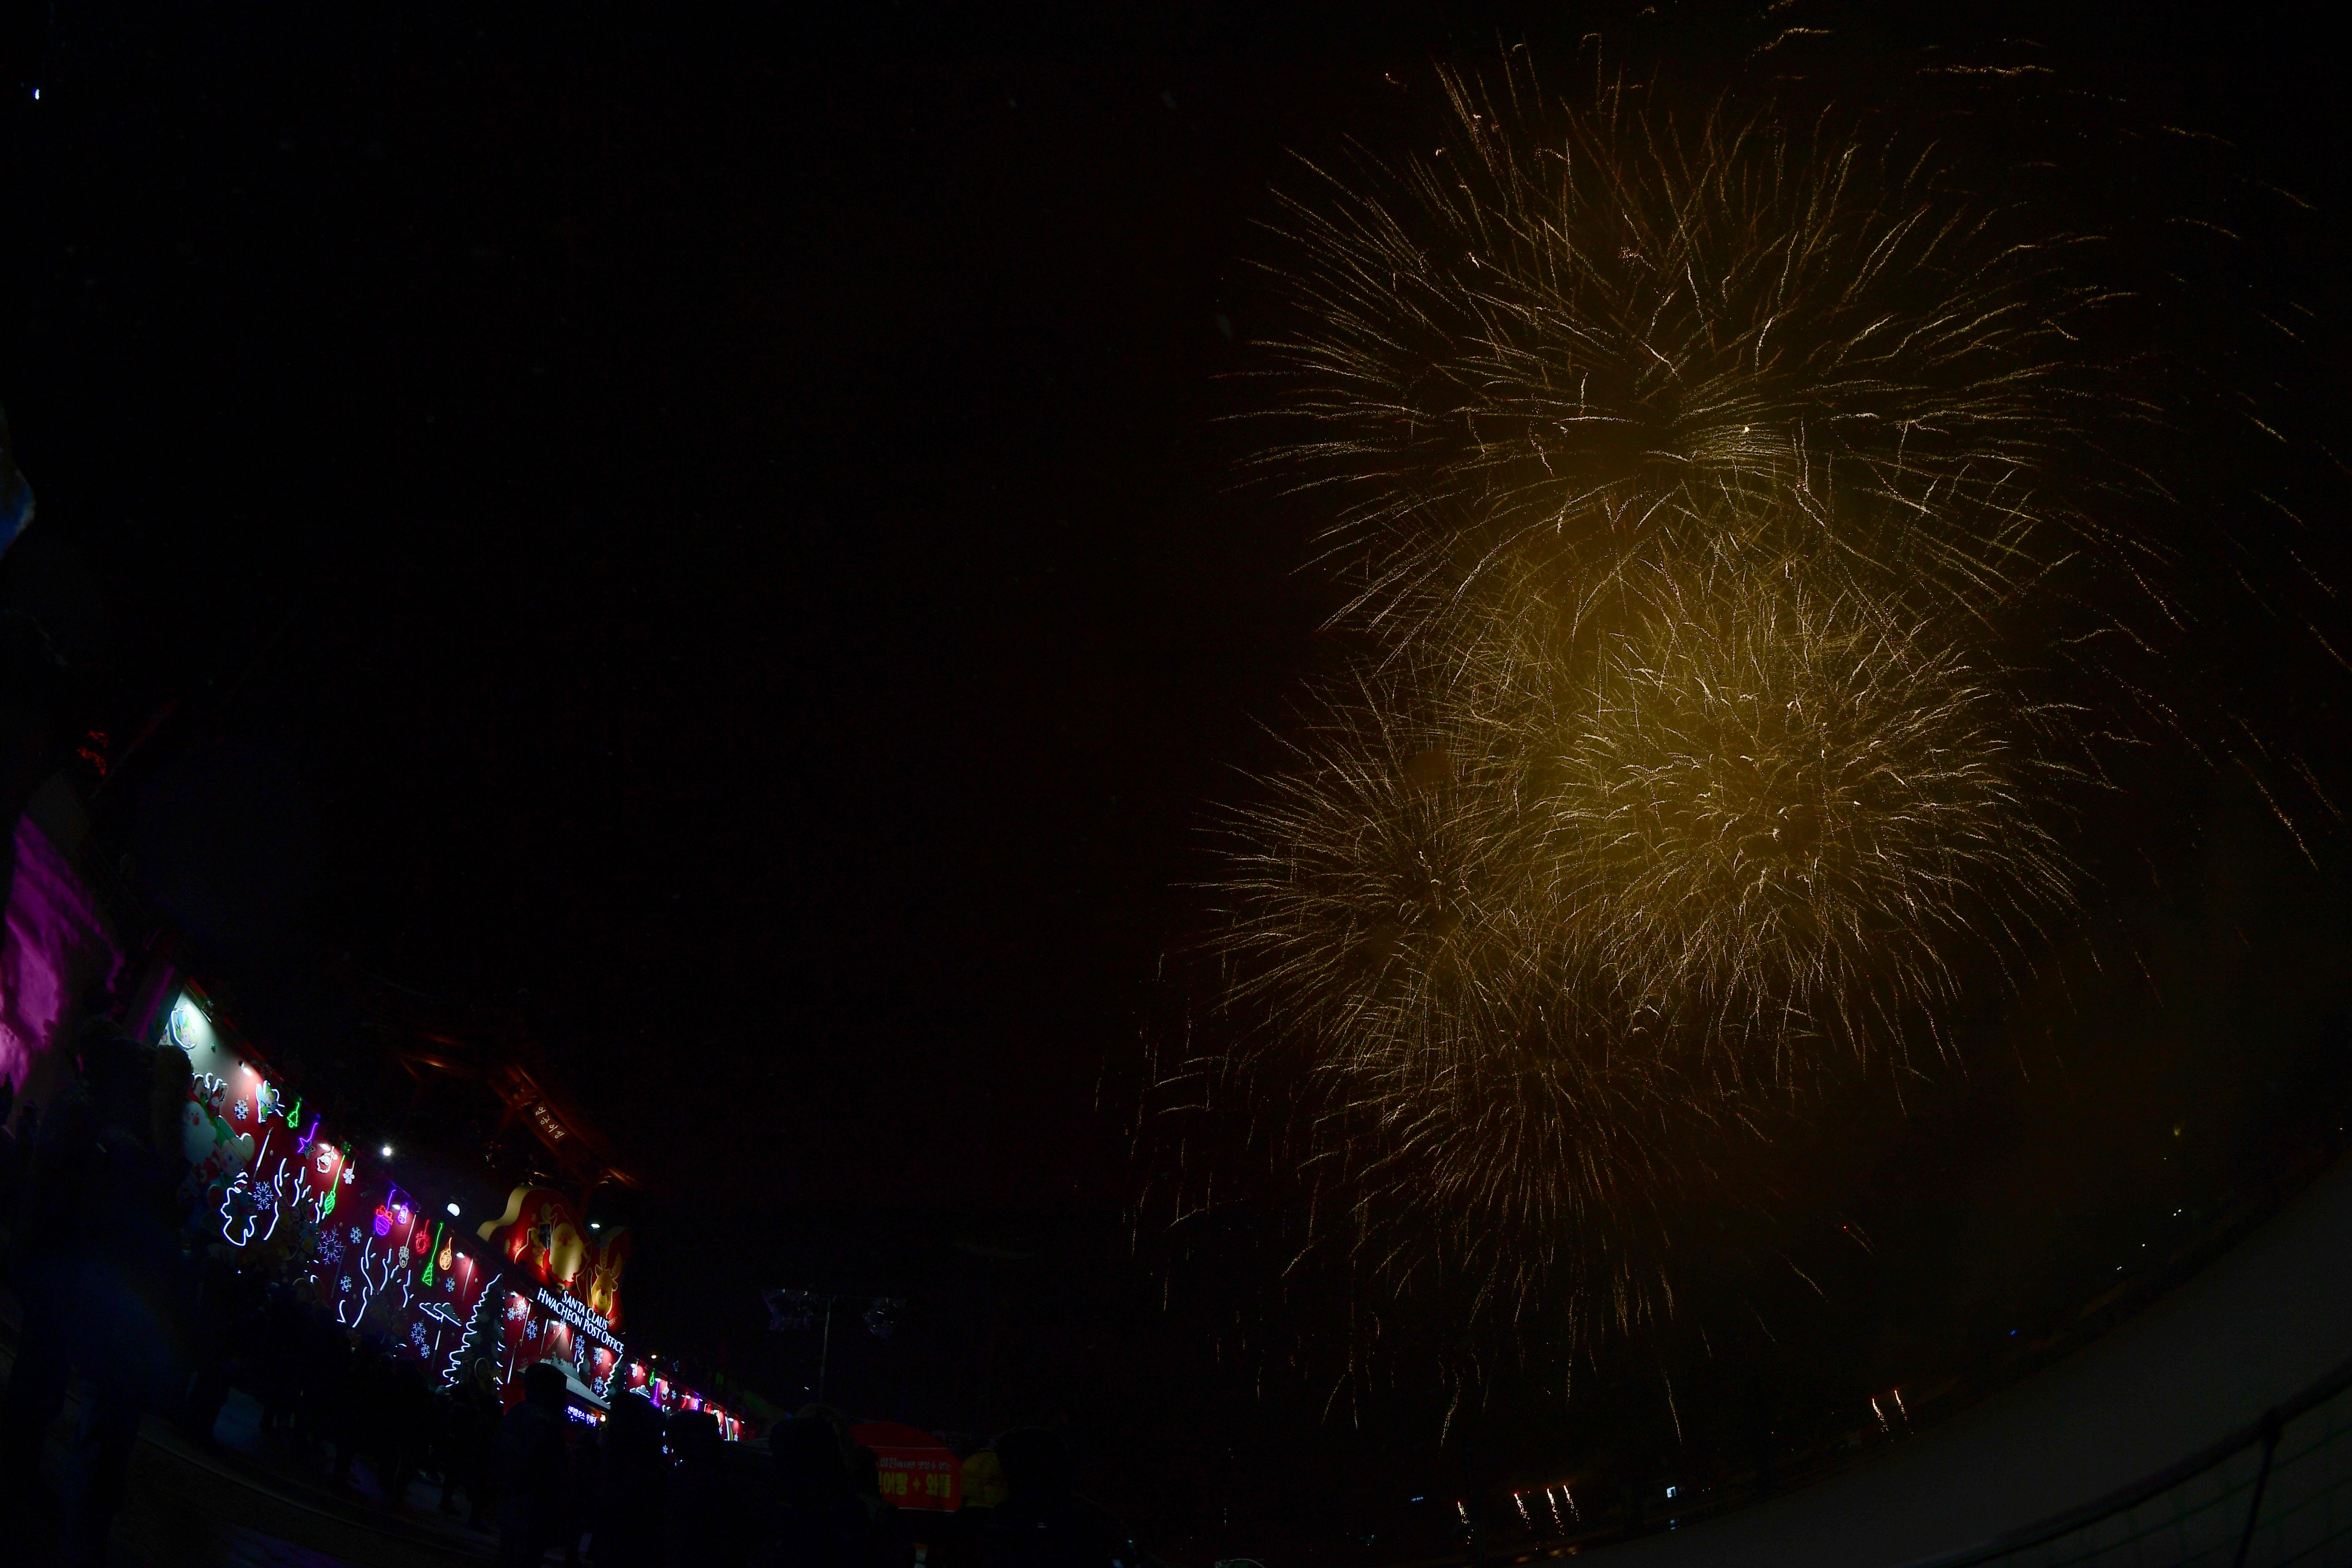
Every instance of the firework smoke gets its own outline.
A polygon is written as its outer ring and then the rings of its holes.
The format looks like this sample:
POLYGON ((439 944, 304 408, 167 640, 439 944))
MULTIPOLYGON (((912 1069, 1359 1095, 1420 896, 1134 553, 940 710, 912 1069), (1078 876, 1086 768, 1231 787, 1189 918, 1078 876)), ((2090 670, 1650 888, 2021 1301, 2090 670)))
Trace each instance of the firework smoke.
POLYGON ((1273 346, 1270 473, 1332 507, 1322 561, 1348 590, 1338 627, 1360 653, 1355 672, 1320 689, 1248 802, 1227 813, 1212 893, 1219 1033, 1165 1075, 1247 1102, 1274 1161, 1307 1189, 1301 1255, 1322 1247, 1396 1293, 1439 1286, 1468 1314, 1558 1308, 1570 1346, 1670 1305, 1676 1205, 1729 1200, 1730 1151, 1801 1121, 1828 1081, 1952 1053, 1956 1023, 2012 995, 2079 920, 2091 877, 2063 835, 2115 778, 2107 758, 2174 740, 2207 761, 2266 755, 2259 724, 2190 700, 2175 648, 2232 615, 2184 569, 2215 541, 2242 563, 2263 547, 2229 508, 2194 506, 2159 468, 2183 405, 2158 403, 2151 355, 2112 353, 2132 292, 2104 279, 2096 241, 1972 186, 1958 161, 1864 116, 1734 98, 1678 116, 1621 80, 1565 106, 1515 66, 1495 89, 1442 74, 1450 127, 1434 153, 1329 174, 1282 205, 1286 261, 1269 272, 1302 324, 1273 346))
POLYGON ((1803 1099, 1824 1067, 1931 1036, 1971 972, 1993 977, 2032 952, 2036 923, 2069 904, 2073 874, 2053 837, 2031 715, 1958 653, 1844 588, 1811 584, 1801 564, 1734 559, 1622 574, 1611 616, 1559 616, 1533 596, 1456 622, 1459 637, 1417 646, 1325 697, 1255 805, 1234 813, 1219 896, 1233 1002, 1264 1018, 1282 1059, 1316 1089, 1300 1120, 1314 1181, 1338 1194, 1348 1245, 1399 1283, 1445 1260, 1516 1301, 1562 1285, 1596 1317, 1623 1324, 1672 1295, 1655 1251, 1656 1209, 1706 1172, 1674 1152, 1737 1131, 1767 1107, 1803 1099))
POLYGON ((2033 717, 1958 650, 1846 589, 1810 587, 1792 563, 1775 572, 1649 570, 1632 625, 1605 635, 1538 759, 1557 781, 1546 794, 1547 847, 1560 919, 1593 949, 1593 965, 1627 1016, 1663 1018, 1724 1052, 1718 1071, 1760 1070, 1786 1086, 1825 1043, 1855 1056, 1900 1044, 1959 999, 1959 966, 1970 956, 2011 959, 2034 952, 2034 922, 2071 903, 2074 876, 2050 829, 2053 764, 2036 752, 2033 717))
POLYGON ((1311 1184, 1334 1194, 1351 1247, 1399 1284, 1435 1260, 1432 1242, 1518 1295, 1571 1259, 1574 1276, 1612 1281, 1621 1321, 1642 1309, 1617 1232, 1663 1179, 1645 1133, 1696 1103, 1673 1081, 1677 1065, 1595 1005, 1601 989, 1580 982, 1576 933, 1553 904, 1548 805, 1495 701, 1494 670, 1416 664, 1328 695, 1259 804, 1233 815, 1229 871, 1219 886, 1237 1003, 1258 1005, 1275 1026, 1276 1052, 1297 1058, 1313 1092, 1297 1109, 1311 1184), (1412 1216, 1444 1215, 1435 1233, 1412 1216))

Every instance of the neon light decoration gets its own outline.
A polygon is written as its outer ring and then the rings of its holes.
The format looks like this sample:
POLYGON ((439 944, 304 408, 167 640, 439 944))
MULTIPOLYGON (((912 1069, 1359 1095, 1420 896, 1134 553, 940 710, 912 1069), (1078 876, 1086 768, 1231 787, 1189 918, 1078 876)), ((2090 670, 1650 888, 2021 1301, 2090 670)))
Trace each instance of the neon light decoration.
MULTIPOLYGON (((357 1327, 373 1300, 398 1281, 403 1290, 403 1307, 406 1307, 405 1271, 395 1267, 396 1250, 386 1248, 380 1257, 374 1241, 369 1241, 363 1248, 356 1268, 357 1299, 337 1302, 336 1320, 345 1327, 357 1327)), ((352 1277, 345 1277, 341 1294, 349 1295, 354 1286, 352 1277)))
MULTIPOLYGON (((592 1234, 568 1195, 548 1187, 517 1188, 500 1216, 478 1226, 479 1237, 513 1267, 462 1250, 459 1220, 425 1222, 443 1204, 422 1205, 383 1174, 362 1183, 353 1152, 289 1085, 278 1084, 225 1043, 191 992, 183 991, 166 1012, 156 1035, 189 1056, 192 1085, 180 1121, 193 1189, 184 1194, 217 1217, 224 1241, 245 1253, 293 1243, 339 1325, 383 1333, 451 1383, 476 1359, 495 1356, 503 1339, 508 1375, 538 1358, 576 1363, 575 1376, 600 1400, 635 1390, 672 1409, 687 1392, 653 1377, 649 1363, 625 1360, 620 1286, 632 1243, 625 1228, 592 1234)), ((733 1437, 736 1420, 697 1395, 733 1437)))
MULTIPOLYGON (((441 1373, 444 1386, 453 1385, 463 1376, 467 1362, 486 1357, 493 1352, 493 1342, 490 1326, 498 1315, 491 1292, 497 1282, 495 1275, 471 1293, 475 1305, 467 1315, 467 1325, 441 1373)), ((478 1272, 472 1258, 463 1258, 460 1266, 471 1274, 478 1272)))
POLYGON ((617 1356, 623 1349, 622 1342, 593 1310, 575 1297, 553 1294, 541 1286, 536 1292, 536 1302, 568 1327, 581 1331, 607 1347, 617 1356))
POLYGON ((389 1187, 384 1200, 378 1205, 373 1216, 373 1226, 375 1236, 380 1238, 389 1237, 395 1228, 403 1232, 402 1242, 394 1245, 404 1245, 407 1239, 407 1230, 413 1220, 413 1210, 404 1194, 395 1184, 389 1187))
POLYGON ((226 1187, 220 1208, 223 1237, 233 1247, 243 1248, 255 1240, 255 1228, 267 1223, 258 1239, 265 1242, 274 1234, 279 1215, 273 1186, 253 1184, 249 1173, 240 1172, 226 1187))

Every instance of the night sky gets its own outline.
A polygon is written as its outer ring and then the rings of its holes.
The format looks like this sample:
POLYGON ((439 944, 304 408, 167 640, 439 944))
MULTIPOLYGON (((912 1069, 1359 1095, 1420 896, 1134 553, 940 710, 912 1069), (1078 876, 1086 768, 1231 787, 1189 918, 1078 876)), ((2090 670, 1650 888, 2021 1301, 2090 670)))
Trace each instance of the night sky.
MULTIPOLYGON (((1434 59, 1482 60, 1505 37, 1570 42, 1603 13, 1553 7, 1172 7, 1150 14, 877 5, 757 29, 594 9, 199 4, 58 8, 39 104, 18 107, 0 178, 0 388, 42 510, 7 583, 74 642, 117 751, 169 704, 152 754, 100 799, 133 882, 191 934, 262 1040, 332 1037, 351 970, 525 1018, 583 1104, 652 1180, 633 1286, 641 1329, 791 1395, 807 1345, 761 1332, 760 1285, 897 1292, 914 1301, 898 1369, 860 1329, 844 1352, 851 1392, 929 1422, 982 1429, 1086 1397, 1128 1452, 1248 1425, 1306 1433, 1313 1405, 1175 1395, 1202 1347, 1120 1261, 1129 1173, 1118 1117, 1097 1103, 1133 1042, 1158 952, 1183 922, 1207 805, 1268 752, 1260 728, 1318 660, 1331 590, 1304 572, 1312 509, 1235 475, 1252 447, 1249 342, 1270 309, 1247 266, 1290 158, 1401 135, 1434 59)), ((2120 27, 2032 18, 2057 60, 2226 136, 2325 208, 2343 195, 2325 50, 2290 21, 2173 7, 2120 27)), ((1961 1243, 1921 1220, 1922 1253, 1961 1273, 1970 1247, 2032 1261, 2078 1246, 2062 1211, 2105 1214, 2118 1166, 2057 1203, 2032 1184, 2100 1158, 2080 1127, 2164 1124, 2209 1071, 2186 1046, 2180 1067, 2021 1105, 1997 1068, 1905 1136, 1957 1152, 1870 1166, 1889 1215, 1999 1187, 2043 1228, 1961 1243), (1918 1170, 1962 1170, 1951 1190, 1923 1194, 1918 1170)), ((2221 1012, 2343 923, 2327 899, 2281 906, 2285 858, 2247 826, 2238 910, 2264 953, 2214 984, 2221 1012)), ((1402 1418, 1346 1450, 1364 1488, 1436 1447, 1402 1418)), ((2235 1169, 2269 1102, 2252 1091, 2203 1170, 2235 1169)), ((1651 20, 1711 57, 1747 22, 1651 20)), ((1899 1360, 1910 1329, 1891 1319, 1867 1352, 1899 1360)), ((2326 1002, 2281 1004, 2312 1038, 2326 1002)))

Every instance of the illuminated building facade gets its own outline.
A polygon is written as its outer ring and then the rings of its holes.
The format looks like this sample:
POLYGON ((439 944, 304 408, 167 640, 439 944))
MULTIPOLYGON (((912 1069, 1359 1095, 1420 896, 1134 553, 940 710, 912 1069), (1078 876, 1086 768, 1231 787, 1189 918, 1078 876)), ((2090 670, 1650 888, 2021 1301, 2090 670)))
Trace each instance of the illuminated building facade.
MULTIPOLYGON (((533 1182, 513 1187, 499 1215, 468 1216, 450 1195, 395 1175, 391 1148, 372 1151, 309 1107, 300 1094, 274 1076, 249 1045, 225 1039, 197 987, 182 979, 156 1009, 152 1038, 189 1055, 193 1081, 182 1119, 187 1199, 229 1247, 281 1276, 299 1275, 310 1299, 353 1335, 383 1343, 448 1384, 488 1359, 509 1399, 519 1397, 520 1373, 541 1361, 559 1365, 585 1418, 598 1419, 613 1399, 634 1391, 667 1410, 709 1410, 730 1440, 745 1435, 740 1416, 656 1372, 651 1357, 631 1354, 625 1332, 621 1286, 633 1239, 625 1228, 600 1237, 566 1189, 533 1182)), ((509 1110, 542 1141, 583 1154, 605 1148, 578 1112, 521 1068, 490 1075, 509 1110)))

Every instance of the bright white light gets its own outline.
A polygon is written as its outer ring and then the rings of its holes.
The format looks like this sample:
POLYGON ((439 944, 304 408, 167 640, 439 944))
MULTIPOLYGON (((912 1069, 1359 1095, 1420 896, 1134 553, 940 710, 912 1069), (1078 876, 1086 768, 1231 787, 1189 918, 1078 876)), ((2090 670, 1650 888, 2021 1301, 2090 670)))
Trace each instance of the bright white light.
POLYGON ((453 1217, 460 1215, 460 1207, 457 1203, 451 1202, 446 1206, 447 1213, 453 1217))
POLYGON ((589 1227, 592 1231, 601 1229, 601 1222, 590 1222, 589 1227))
POLYGON ((168 1027, 172 1041, 193 1055, 215 1044, 207 1016, 190 996, 184 992, 175 1001, 169 1017, 168 1027))
POLYGON ((380 1152, 381 1157, 388 1159, 392 1157, 394 1151, 390 1143, 383 1145, 380 1152))

